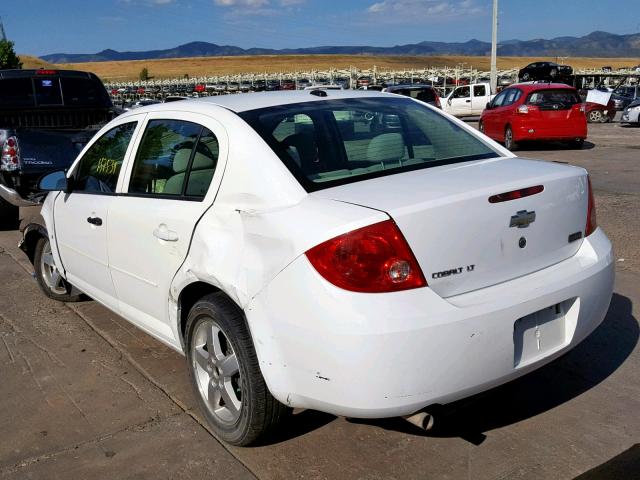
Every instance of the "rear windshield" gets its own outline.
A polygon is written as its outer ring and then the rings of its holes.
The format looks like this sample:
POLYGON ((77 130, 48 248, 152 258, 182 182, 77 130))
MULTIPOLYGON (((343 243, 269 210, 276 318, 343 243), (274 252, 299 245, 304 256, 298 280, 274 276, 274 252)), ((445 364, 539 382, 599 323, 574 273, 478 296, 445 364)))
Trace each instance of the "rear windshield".
POLYGON ((394 89, 391 93, 399 94, 405 96, 413 98, 425 102, 435 102, 435 94, 434 90, 430 88, 420 89, 412 89, 408 88, 406 89, 394 89))
POLYGON ((71 77, 39 76, 31 77, 0 79, 0 108, 27 108, 57 106, 106 107, 111 107, 111 102, 105 89, 100 81, 85 77, 71 77))
POLYGON ((548 110, 568 109, 576 104, 581 103, 581 100, 575 91, 564 89, 552 90, 554 89, 544 89, 546 90, 537 91, 530 94, 527 100, 527 104, 537 106, 542 110, 550 109, 548 110))
POLYGON ((500 155, 482 141, 439 113, 410 99, 389 96, 385 98, 363 98, 320 101, 278 106, 245 112, 240 114, 262 137, 290 170, 308 192, 381 176, 446 164, 496 157, 500 155))

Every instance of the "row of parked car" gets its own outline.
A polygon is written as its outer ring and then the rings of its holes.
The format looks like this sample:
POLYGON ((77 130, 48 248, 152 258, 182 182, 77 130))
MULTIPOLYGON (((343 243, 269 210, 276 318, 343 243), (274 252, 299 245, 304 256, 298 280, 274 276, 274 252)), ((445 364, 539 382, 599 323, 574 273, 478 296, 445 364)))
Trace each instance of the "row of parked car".
MULTIPOLYGON (((0 144, 2 148, 0 166, 0 193, 17 201, 31 194, 39 177, 51 169, 67 165, 83 147, 100 125, 127 110, 159 102, 155 99, 143 99, 131 104, 114 106, 99 79, 93 74, 82 72, 47 70, 0 71, 0 144)), ((509 86, 496 95, 492 94, 489 83, 477 83, 456 86, 441 97, 442 88, 428 84, 380 85, 366 84, 369 79, 363 79, 360 89, 375 89, 411 97, 430 104, 458 117, 481 115, 480 127, 488 136, 505 143, 511 150, 525 140, 565 140, 579 147, 586 136, 586 121, 600 121, 613 118, 617 109, 625 107, 622 118, 623 123, 638 123, 640 86, 622 87, 612 94, 608 104, 590 102, 572 87, 560 83, 540 82, 525 82, 509 86), (624 96, 624 102, 619 102, 616 95, 624 96)), ((15 219, 18 213, 13 206, 0 200, 0 217, 15 219)), ((309 86, 305 82, 294 85, 296 89, 303 84, 306 89, 342 89, 344 85, 329 85, 309 86)), ((187 98, 181 95, 167 95, 164 101, 175 101, 187 98)), ((290 83, 278 81, 278 88, 287 87, 290 83)), ((252 83, 253 88, 262 89, 263 83, 252 83)), ((264 82, 265 91, 269 82, 264 82)))

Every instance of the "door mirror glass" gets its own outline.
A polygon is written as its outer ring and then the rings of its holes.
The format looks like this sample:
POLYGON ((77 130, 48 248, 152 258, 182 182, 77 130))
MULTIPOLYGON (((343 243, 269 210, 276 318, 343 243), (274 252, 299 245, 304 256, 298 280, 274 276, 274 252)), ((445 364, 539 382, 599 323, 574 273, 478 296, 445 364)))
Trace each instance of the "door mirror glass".
POLYGON ((38 185, 38 189, 42 191, 66 191, 68 186, 67 181, 66 175, 64 171, 60 170, 61 171, 55 171, 43 176, 39 181, 38 185))

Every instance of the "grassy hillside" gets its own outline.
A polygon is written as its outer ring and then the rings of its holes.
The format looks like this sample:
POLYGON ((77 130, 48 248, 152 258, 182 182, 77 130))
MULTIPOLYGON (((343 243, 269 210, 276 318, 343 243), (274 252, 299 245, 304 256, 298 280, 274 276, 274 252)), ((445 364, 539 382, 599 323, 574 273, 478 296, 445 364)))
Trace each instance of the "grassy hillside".
POLYGON ((57 68, 57 67, 39 58, 34 56, 24 55, 19 55, 20 60, 23 64, 23 68, 27 69, 50 68, 57 68))
MULTIPOLYGON (((272 73, 331 69, 329 68, 347 69, 351 66, 362 68, 370 68, 375 65, 380 69, 418 69, 430 67, 453 67, 461 65, 481 70, 489 70, 490 57, 456 56, 384 56, 352 55, 295 55, 279 56, 253 56, 207 57, 130 61, 97 62, 53 65, 57 69, 65 68, 92 71, 105 80, 136 80, 142 68, 146 67, 153 78, 172 78, 181 77, 186 74, 191 77, 245 73, 272 73)), ((570 58, 567 62, 575 68, 599 68, 605 65, 615 67, 630 66, 638 64, 638 59, 626 58, 570 58)), ((499 57, 498 62, 498 69, 520 68, 533 61, 546 60, 555 61, 555 58, 507 57, 499 57)), ((43 61, 34 57, 20 56, 24 59, 29 59, 50 66, 43 61)))

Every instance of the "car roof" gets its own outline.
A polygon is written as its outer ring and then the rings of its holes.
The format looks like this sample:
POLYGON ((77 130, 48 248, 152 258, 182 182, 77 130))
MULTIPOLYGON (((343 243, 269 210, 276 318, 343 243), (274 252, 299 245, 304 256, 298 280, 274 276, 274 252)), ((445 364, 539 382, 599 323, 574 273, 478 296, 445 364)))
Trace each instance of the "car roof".
POLYGON ((196 103, 200 106, 211 105, 222 107, 237 113, 252 110, 290 104, 352 98, 378 97, 389 98, 388 94, 372 91, 348 90, 320 90, 326 93, 324 97, 317 95, 318 90, 303 90, 301 91, 280 91, 204 97, 166 104, 160 104, 136 109, 136 113, 148 112, 162 110, 189 110, 189 105, 196 103))
POLYGON ((416 90, 421 89, 433 89, 433 86, 425 84, 398 84, 396 85, 391 85, 386 87, 387 91, 389 92, 393 90, 398 90, 403 89, 401 90, 412 89, 416 90))
POLYGON ((524 91, 524 92, 528 92, 549 89, 560 89, 575 90, 575 88, 571 86, 561 83, 534 82, 524 82, 520 83, 513 84, 506 88, 518 88, 524 91))

